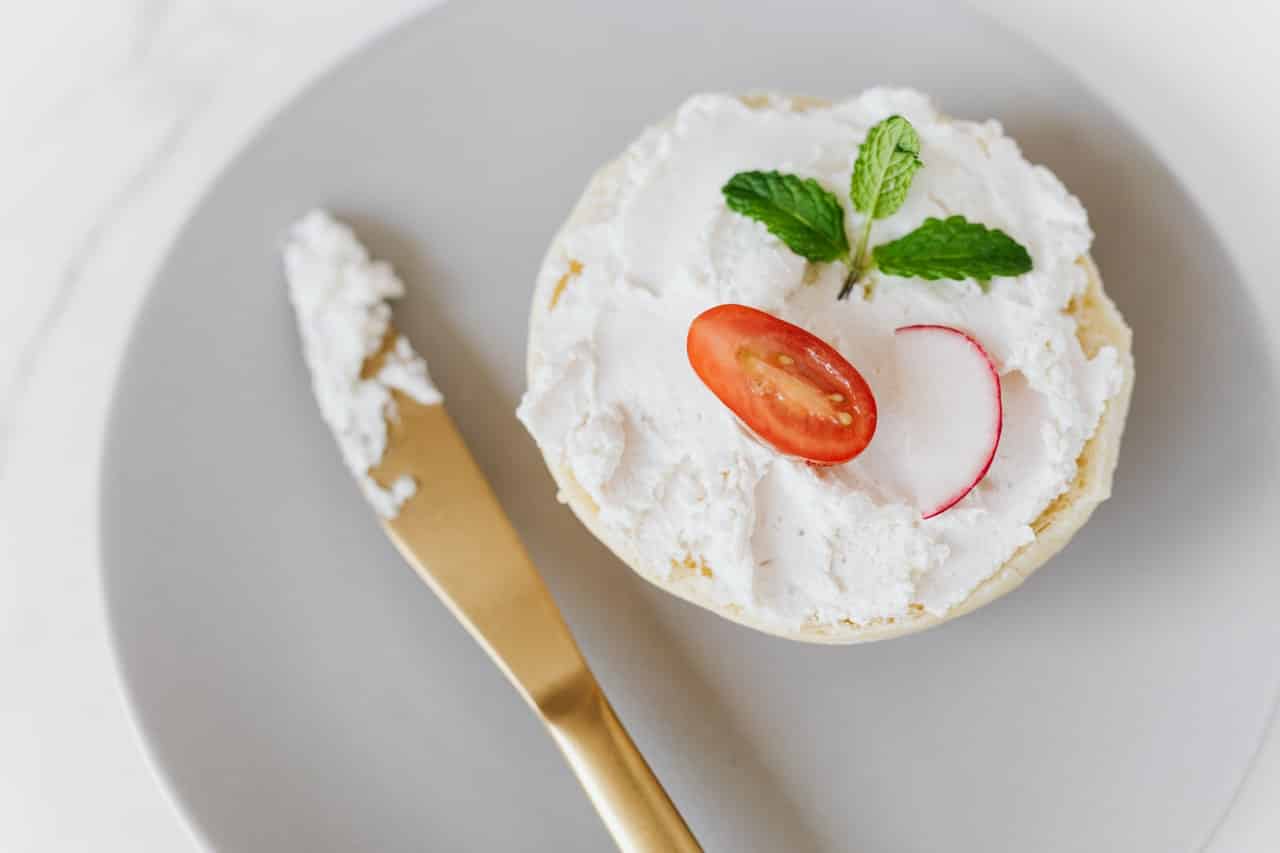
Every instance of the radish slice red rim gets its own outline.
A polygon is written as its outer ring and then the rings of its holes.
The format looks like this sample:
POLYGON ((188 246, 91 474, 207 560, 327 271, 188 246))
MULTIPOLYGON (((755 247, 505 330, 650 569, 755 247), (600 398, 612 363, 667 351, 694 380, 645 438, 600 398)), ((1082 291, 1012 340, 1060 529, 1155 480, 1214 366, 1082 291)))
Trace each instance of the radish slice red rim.
POLYGON ((948 326, 920 324, 900 327, 895 332, 894 369, 877 388, 880 424, 875 440, 857 462, 861 469, 887 496, 915 505, 925 519, 936 517, 955 506, 986 476, 994 460, 1003 430, 1003 408, 998 370, 983 346, 967 332, 948 326))

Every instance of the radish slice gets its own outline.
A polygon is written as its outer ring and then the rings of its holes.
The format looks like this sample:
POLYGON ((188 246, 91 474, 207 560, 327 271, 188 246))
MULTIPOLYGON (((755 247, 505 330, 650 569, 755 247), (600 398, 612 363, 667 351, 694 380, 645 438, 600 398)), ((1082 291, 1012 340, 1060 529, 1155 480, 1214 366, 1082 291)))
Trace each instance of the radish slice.
POLYGON ((994 460, 1002 430, 1003 415, 999 375, 987 352, 973 337, 958 329, 937 325, 911 325, 896 329, 893 376, 876 387, 880 421, 877 436, 855 465, 889 497, 915 505, 926 519, 942 514, 963 499, 985 476, 994 460))

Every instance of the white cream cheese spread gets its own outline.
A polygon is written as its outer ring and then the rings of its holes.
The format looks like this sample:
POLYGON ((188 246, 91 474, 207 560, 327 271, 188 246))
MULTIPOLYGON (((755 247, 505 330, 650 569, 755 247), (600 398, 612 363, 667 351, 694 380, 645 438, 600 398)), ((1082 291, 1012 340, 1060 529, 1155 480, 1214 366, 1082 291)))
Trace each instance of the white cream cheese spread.
POLYGON ((308 214, 291 228, 284 250, 284 262, 290 297, 295 309, 305 357, 321 412, 336 438, 345 461, 376 511, 383 517, 394 517, 405 500, 414 494, 417 484, 406 474, 384 488, 368 474, 386 452, 387 419, 396 416, 392 388, 423 404, 438 404, 444 400, 430 379, 425 361, 415 353, 405 337, 397 335, 375 376, 361 377, 364 362, 381 349, 391 323, 390 301, 404 295, 404 285, 387 263, 372 260, 350 228, 319 209, 308 214))
POLYGON ((951 121, 914 90, 876 89, 832 106, 796 111, 781 97, 748 107, 735 96, 698 95, 685 102, 670 122, 648 131, 598 177, 543 262, 537 285, 530 386, 517 412, 552 464, 573 475, 598 506, 600 523, 653 572, 698 565, 714 603, 735 606, 780 627, 895 618, 912 612, 947 613, 1035 536, 1031 524, 1074 481, 1077 459, 1125 376, 1120 354, 1109 346, 1087 359, 1067 307, 1089 280, 1080 262, 1093 241, 1085 210, 1049 170, 1028 163, 996 122, 951 121), (863 374, 879 402, 882 434, 894 427, 894 329, 916 323, 951 325, 972 335, 988 350, 1002 377, 1005 427, 996 459, 985 479, 953 509, 926 521, 887 477, 897 444, 878 435, 862 455, 842 466, 819 468, 780 455, 748 435, 695 375, 686 359, 685 336, 695 315, 726 301, 751 305, 799 325, 835 346, 863 374), (957 214, 1007 233, 1029 250, 1034 270, 1019 277, 994 279, 986 293, 973 281, 926 282, 871 273, 875 297, 835 300, 846 271, 841 264, 808 264, 755 222, 728 210, 720 192, 724 183, 738 171, 775 169, 814 178, 842 198, 851 231, 861 222, 846 197, 858 146, 871 126, 896 112, 910 120, 920 135, 923 163, 901 210, 874 225, 873 245, 901 237, 928 218, 957 214))

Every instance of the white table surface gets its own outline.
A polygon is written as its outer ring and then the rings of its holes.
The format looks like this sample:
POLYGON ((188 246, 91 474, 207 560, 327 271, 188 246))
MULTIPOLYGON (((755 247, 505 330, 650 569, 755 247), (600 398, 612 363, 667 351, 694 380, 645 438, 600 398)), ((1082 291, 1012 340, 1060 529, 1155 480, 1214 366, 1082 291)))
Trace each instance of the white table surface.
MULTIPOLYGON (((254 129, 288 97, 339 57, 431 0, 44 0, 6 4, 0 27, 0 455, 0 851, 181 851, 197 846, 147 764, 118 688, 105 633, 98 574, 96 514, 102 431, 112 381, 135 312, 164 250, 200 194, 254 129)), ((1268 283, 1280 268, 1273 199, 1280 196, 1280 117, 1274 102, 1280 71, 1274 39, 1280 32, 1280 5, 1271 0, 1219 0, 1211 4, 1178 0, 977 0, 977 4, 1071 67, 1130 119, 1200 201, 1249 281, 1268 283)), ((1280 850, 1280 731, 1263 747, 1249 787, 1217 835, 1214 851, 1241 853, 1280 850)), ((1265 285, 1261 304, 1280 330, 1280 287, 1265 285)))

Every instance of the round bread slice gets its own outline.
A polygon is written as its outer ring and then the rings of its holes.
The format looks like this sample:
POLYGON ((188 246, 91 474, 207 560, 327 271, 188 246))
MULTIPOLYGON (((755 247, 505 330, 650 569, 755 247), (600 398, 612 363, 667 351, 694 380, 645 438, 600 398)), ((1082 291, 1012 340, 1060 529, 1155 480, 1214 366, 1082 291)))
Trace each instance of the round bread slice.
MULTIPOLYGON (((1092 357, 1105 345, 1116 348, 1125 377, 1120 391, 1107 403, 1093 437, 1086 444, 1077 461, 1077 475, 1070 488, 1049 505, 1034 522, 1035 539, 1023 547, 957 605, 941 616, 925 612, 863 622, 806 623, 791 631, 756 617, 738 604, 723 605, 711 599, 708 580, 695 564, 674 568, 669 565, 651 565, 641 559, 629 541, 601 523, 597 505, 568 468, 543 455, 565 501, 585 526, 635 572, 664 590, 740 624, 787 639, 822 644, 850 644, 887 639, 917 632, 967 614, 1015 589, 1067 544, 1101 502, 1109 498, 1134 380, 1130 330, 1113 302, 1106 296, 1098 270, 1089 256, 1077 259, 1088 275, 1087 289, 1065 309, 1077 322, 1077 336, 1086 355, 1092 357)), ((618 160, 597 171, 572 214, 550 245, 548 259, 560 251, 562 235, 580 221, 584 211, 609 182, 607 178, 622 166, 618 160)), ((541 348, 541 330, 558 294, 536 291, 530 317, 528 376, 532 381, 535 355, 541 348)), ((742 96, 747 106, 801 111, 829 106, 829 100, 798 96, 783 98, 771 96, 742 96)))

